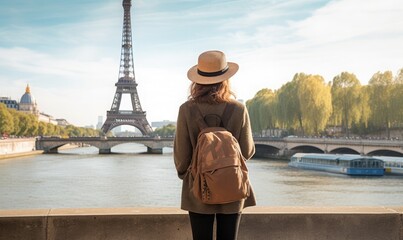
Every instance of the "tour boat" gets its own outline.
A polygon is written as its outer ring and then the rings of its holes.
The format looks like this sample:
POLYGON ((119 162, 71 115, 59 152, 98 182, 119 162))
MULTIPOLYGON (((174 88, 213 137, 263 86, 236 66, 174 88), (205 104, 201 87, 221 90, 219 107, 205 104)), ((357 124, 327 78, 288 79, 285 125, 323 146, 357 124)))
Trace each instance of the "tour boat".
POLYGON ((385 174, 402 175, 403 175, 403 157, 397 157, 381 156, 377 156, 375 157, 384 161, 384 164, 385 174))
POLYGON ((367 156, 356 155, 326 154, 300 153, 296 153, 290 158, 289 166, 303 169, 323 171, 335 173, 339 173, 349 175, 374 176, 384 176, 384 161, 378 158, 367 156))

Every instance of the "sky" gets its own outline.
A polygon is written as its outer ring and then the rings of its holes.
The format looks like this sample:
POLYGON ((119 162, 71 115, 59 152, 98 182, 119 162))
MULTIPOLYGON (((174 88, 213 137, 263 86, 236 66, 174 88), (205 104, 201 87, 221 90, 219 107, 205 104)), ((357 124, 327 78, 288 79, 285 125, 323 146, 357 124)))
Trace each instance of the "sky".
MULTIPOLYGON (((237 74, 231 78, 231 85, 238 99, 249 100, 263 87, 276 90, 292 79, 295 73, 320 74, 328 82, 344 71, 354 73, 363 85, 367 84, 373 74, 379 71, 392 71, 395 75, 403 66, 403 1, 398 0, 196 0, 132 0, 131 17, 135 74, 140 101, 150 123, 165 120, 176 121, 179 106, 188 98, 190 81, 186 77, 188 69, 197 63, 198 54, 208 50, 220 50, 225 53, 228 61, 238 63, 240 68, 237 74)), ((106 119, 106 111, 110 110, 116 89, 115 84, 118 79, 122 38, 123 16, 122 0, 1 0, 0 17, 0 97, 9 97, 19 101, 28 83, 37 102, 39 110, 56 118, 63 118, 77 126, 97 125, 99 115, 106 119)), ((124 94, 120 110, 130 110, 129 95, 124 94)))

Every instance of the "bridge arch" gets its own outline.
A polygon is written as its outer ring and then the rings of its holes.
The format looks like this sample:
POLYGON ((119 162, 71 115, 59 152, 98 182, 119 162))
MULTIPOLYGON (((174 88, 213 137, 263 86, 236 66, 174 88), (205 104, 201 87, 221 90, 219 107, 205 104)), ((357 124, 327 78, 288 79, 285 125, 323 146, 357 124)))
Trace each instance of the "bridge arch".
MULTIPOLYGON (((129 122, 120 122, 122 123, 118 122, 120 123, 114 123, 111 127, 109 131, 111 131, 116 128, 120 126, 129 126, 134 128, 140 132, 142 136, 147 136, 150 134, 144 131, 146 130, 142 128, 143 127, 138 124, 129 122)), ((129 136, 124 136, 127 137, 129 136)))
POLYGON ((367 154, 367 155, 374 156, 386 156, 399 157, 403 157, 403 154, 399 152, 391 150, 380 149, 378 150, 372 151, 367 154))
POLYGON ((297 153, 324 153, 325 151, 317 147, 309 145, 299 145, 294 147, 293 146, 290 150, 293 152, 297 153))
POLYGON ((111 152, 114 153, 123 153, 127 154, 136 153, 142 153, 147 152, 147 146, 141 143, 135 142, 119 142, 121 143, 114 144, 111 148, 111 152))
MULTIPOLYGON (((59 149, 64 146, 70 144, 80 146, 90 146, 94 147, 99 148, 97 143, 95 142, 81 141, 83 142, 77 141, 54 141, 49 143, 48 144, 47 142, 46 147, 42 147, 38 148, 44 150, 47 153, 58 153, 59 149)), ((38 147, 38 145, 36 146, 38 147)))
POLYGON ((339 147, 341 148, 336 148, 328 152, 328 153, 337 154, 359 154, 361 153, 353 149, 345 147, 339 147))
POLYGON ((255 157, 272 157, 278 155, 280 151, 280 149, 274 146, 265 144, 255 144, 255 157))
POLYGON ((63 146, 70 144, 68 143, 63 143, 61 144, 55 144, 49 147, 48 148, 46 151, 48 153, 58 153, 59 148, 63 146))

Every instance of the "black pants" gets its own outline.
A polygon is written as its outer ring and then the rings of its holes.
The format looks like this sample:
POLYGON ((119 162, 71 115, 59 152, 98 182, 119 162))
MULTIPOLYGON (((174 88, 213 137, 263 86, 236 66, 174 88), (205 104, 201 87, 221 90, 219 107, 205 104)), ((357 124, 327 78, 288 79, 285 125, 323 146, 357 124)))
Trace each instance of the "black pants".
POLYGON ((217 225, 216 234, 217 240, 236 240, 237 236, 241 217, 241 213, 231 214, 200 214, 192 212, 189 212, 190 221, 192 230, 193 240, 213 240, 213 231, 214 221, 216 217, 217 225))

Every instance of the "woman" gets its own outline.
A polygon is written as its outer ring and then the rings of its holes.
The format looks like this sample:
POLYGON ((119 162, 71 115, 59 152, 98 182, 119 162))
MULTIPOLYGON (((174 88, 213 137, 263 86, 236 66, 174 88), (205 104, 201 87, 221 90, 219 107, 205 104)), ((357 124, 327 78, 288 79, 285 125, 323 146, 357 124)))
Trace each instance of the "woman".
POLYGON ((239 201, 223 204, 204 204, 194 196, 191 190, 193 183, 188 169, 191 164, 193 150, 196 145, 197 139, 200 129, 195 118, 195 107, 204 116, 212 114, 222 116, 224 110, 227 105, 233 105, 234 109, 225 126, 239 142, 243 156, 247 159, 251 158, 255 151, 250 125, 249 115, 245 106, 233 99, 234 95, 229 86, 229 78, 237 72, 239 66, 235 63, 227 62, 224 53, 217 51, 208 51, 201 54, 198 59, 198 64, 188 70, 188 77, 192 82, 190 89, 190 95, 188 100, 180 106, 177 123, 176 134, 174 144, 174 159, 179 178, 183 180, 181 204, 181 209, 189 211, 189 215, 192 229, 193 239, 196 240, 200 239, 207 240, 213 238, 213 228, 215 217, 217 220, 217 239, 236 239, 241 216, 242 209, 246 207, 256 205, 254 194, 252 189, 250 189, 250 196, 239 201))

